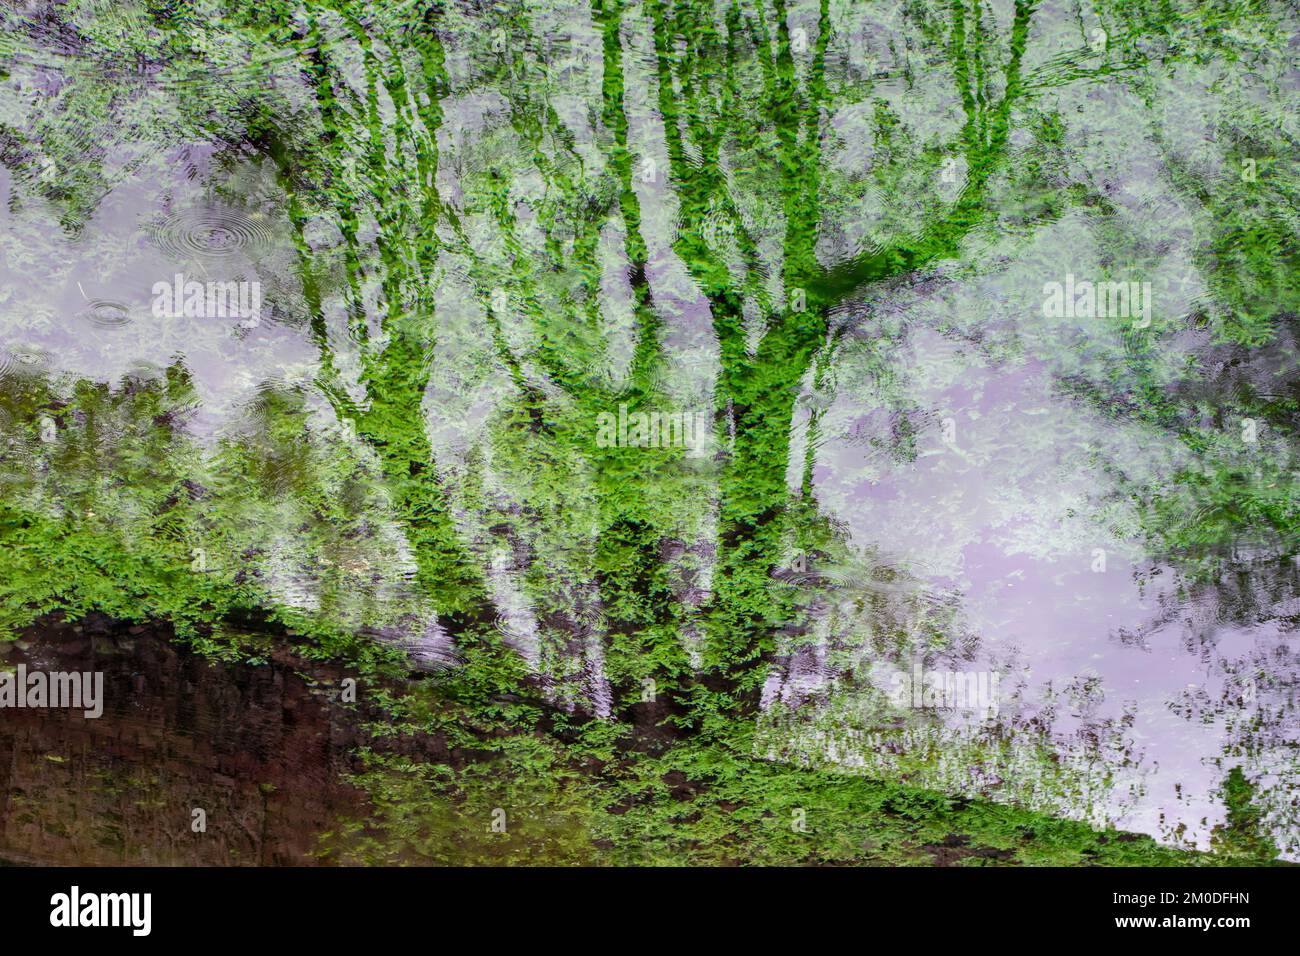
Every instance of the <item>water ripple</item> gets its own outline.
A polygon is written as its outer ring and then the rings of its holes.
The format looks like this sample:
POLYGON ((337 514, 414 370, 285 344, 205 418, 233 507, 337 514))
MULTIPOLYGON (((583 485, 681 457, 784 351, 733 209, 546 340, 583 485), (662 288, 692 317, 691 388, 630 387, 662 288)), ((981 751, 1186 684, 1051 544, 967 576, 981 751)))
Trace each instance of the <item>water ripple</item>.
POLYGON ((80 313, 80 317, 101 328, 110 329, 117 329, 125 327, 132 321, 131 310, 128 305, 114 300, 98 299, 91 301, 86 309, 80 313))
POLYGON ((270 236, 266 222, 238 212, 226 211, 218 213, 190 212, 172 214, 161 222, 150 226, 147 231, 155 245, 172 258, 185 261, 195 258, 230 259, 240 255, 247 255, 269 244, 270 236))

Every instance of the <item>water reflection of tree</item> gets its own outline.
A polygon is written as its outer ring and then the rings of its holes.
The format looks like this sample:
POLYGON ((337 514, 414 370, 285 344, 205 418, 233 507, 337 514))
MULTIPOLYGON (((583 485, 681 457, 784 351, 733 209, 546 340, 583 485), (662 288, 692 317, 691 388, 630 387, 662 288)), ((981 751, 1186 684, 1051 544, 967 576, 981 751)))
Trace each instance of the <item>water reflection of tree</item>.
POLYGON ((837 89, 831 5, 818 5, 815 30, 792 36, 791 9, 693 3, 631 7, 605 0, 590 11, 602 59, 597 145, 604 168, 594 171, 556 111, 538 51, 544 32, 521 13, 480 22, 436 3, 376 14, 346 2, 299 14, 290 4, 267 3, 231 21, 270 34, 293 57, 313 102, 306 122, 269 94, 247 109, 248 137, 278 168, 298 238, 299 272, 321 361, 320 388, 378 456, 418 567, 416 579, 460 649, 455 692, 483 700, 539 681, 555 697, 557 674, 530 674, 513 645, 492 586, 492 556, 506 552, 544 638, 557 642, 552 668, 568 654, 586 658, 576 692, 558 694, 564 702, 591 710, 602 679, 611 687, 614 716, 634 720, 644 734, 671 719, 673 731, 729 728, 719 717, 753 716, 766 667, 810 634, 825 606, 773 572, 794 552, 843 554, 843 544, 809 495, 791 496, 786 480, 795 403, 802 382, 832 366, 838 337, 829 317, 867 286, 959 255, 963 242, 992 218, 989 194, 1004 163, 1034 4, 1017 2, 1005 37, 974 9, 956 3, 946 30, 919 32, 949 64, 965 120, 953 143, 918 157, 895 137, 901 120, 877 104, 880 162, 871 175, 886 183, 903 166, 938 162, 938 151, 962 156, 967 176, 956 198, 936 205, 921 229, 824 265, 819 250, 829 172, 822 152, 833 111, 855 93, 856 76, 837 89), (722 456, 715 469, 690 470, 677 456, 591 448, 594 416, 622 402, 647 409, 664 402, 664 302, 655 302, 645 215, 634 179, 624 58, 648 46, 678 219, 670 243, 709 308, 719 372, 711 404, 722 456), (508 388, 494 394, 493 422, 463 467, 439 460, 425 421, 438 341, 452 332, 429 289, 451 275, 472 293, 508 388), (470 48, 478 85, 504 100, 509 129, 484 130, 477 148, 500 151, 453 183, 461 198, 443 197, 447 105, 457 102, 442 43, 449 31, 470 48), (600 230, 617 213, 636 329, 634 355, 624 385, 595 372, 606 360, 598 291, 600 230), (321 215, 336 223, 343 242, 335 250, 314 251, 307 234, 321 215), (664 507, 657 498, 715 496, 714 525, 689 508, 664 507), (515 187, 536 177, 545 196, 524 215, 515 187), (764 202, 779 209, 779 227, 765 232, 747 215, 764 202), (505 502, 481 493, 490 453, 505 502), (681 636, 692 627, 704 636, 702 668, 681 636), (736 256, 711 237, 719 220, 729 223, 736 256), (343 298, 346 330, 332 323, 329 298, 343 298), (529 333, 522 348, 510 338, 520 320, 529 333), (491 301, 498 288, 505 291, 509 316, 491 301), (361 372, 350 382, 346 364, 355 355, 361 372), (770 270, 780 277, 776 296, 764 280, 770 270), (646 680, 655 682, 654 699, 641 699, 646 680))
MULTIPOLYGON (((785 481, 793 407, 800 384, 826 341, 828 312, 862 286, 955 254, 967 233, 986 220, 984 192, 1004 153, 1032 5, 1017 5, 999 99, 982 69, 993 53, 986 32, 967 39, 965 10, 947 41, 967 118, 957 144, 969 173, 959 198, 919 234, 823 269, 815 249, 820 225, 821 149, 829 97, 825 62, 832 37, 829 6, 822 4, 804 83, 798 81, 787 12, 780 3, 769 17, 731 7, 720 30, 709 8, 687 4, 650 8, 659 108, 680 215, 672 246, 708 302, 721 366, 714 403, 729 446, 721 470, 712 592, 703 608, 706 678, 699 682, 677 632, 671 587, 657 563, 667 534, 631 506, 604 515, 593 548, 604 567, 598 581, 610 636, 607 662, 619 701, 635 700, 642 681, 653 679, 664 709, 682 716, 691 707, 752 710, 779 632, 791 633, 794 590, 773 577, 795 529, 785 481), (780 258, 782 295, 775 308, 758 294, 764 330, 752 356, 746 348, 746 295, 758 288, 759 251, 736 206, 746 201, 728 185, 725 163, 749 128, 767 131, 776 155, 754 178, 779 198, 783 230, 780 258), (740 245, 745 273, 737 280, 705 232, 720 205, 740 245)), ((620 6, 604 5, 596 11, 603 32, 604 120, 614 142, 605 148, 621 215, 637 316, 637 348, 628 392, 603 390, 582 373, 600 360, 588 347, 596 299, 589 287, 550 303, 516 236, 508 173, 492 168, 484 192, 512 261, 494 267, 461 240, 453 253, 440 241, 437 214, 448 208, 427 194, 420 245, 401 227, 405 194, 379 144, 404 144, 403 96, 390 131, 378 123, 375 105, 353 104, 368 126, 339 105, 347 85, 320 72, 322 56, 316 52, 318 107, 331 136, 327 162, 350 140, 371 143, 364 187, 338 188, 334 203, 342 210, 366 191, 396 197, 397 210, 380 219, 389 341, 365 360, 368 407, 357 413, 359 429, 381 452, 416 537, 415 550, 430 567, 424 578, 463 608, 472 601, 467 558, 447 556, 454 528, 425 525, 449 510, 433 480, 430 450, 417 429, 434 326, 406 308, 413 262, 422 278, 434 273, 439 253, 466 255, 469 273, 481 294, 502 287, 534 322, 539 345, 522 361, 493 333, 518 392, 511 400, 535 434, 546 434, 545 415, 556 413, 524 378, 530 365, 564 388, 578 423, 628 397, 635 406, 655 397, 645 380, 656 361, 656 316, 648 281, 621 82, 625 16, 620 6), (461 569, 447 588, 449 564, 461 569)), ((574 181, 564 156, 543 153, 543 137, 563 142, 554 113, 533 93, 520 45, 511 40, 492 75, 509 102, 516 147, 525 149, 548 188, 573 204, 586 184, 574 181)), ((606 213, 588 207, 539 209, 547 236, 542 254, 580 277, 594 272, 595 232, 606 213), (572 229, 569 262, 558 234, 572 229)), ((366 81, 406 93, 400 56, 381 63, 366 50, 366 81)), ((431 90, 421 116, 426 136, 415 145, 436 168, 437 100, 431 90)), ((438 24, 431 22, 421 54, 426 77, 440 75, 438 24)), ((349 286, 359 300, 361 255, 348 254, 349 286)), ((640 486, 646 496, 662 493, 662 472, 640 486)), ((463 241, 464 226, 453 221, 450 234, 463 241)), ((347 181, 335 165, 331 181, 347 181)), ((452 622, 463 633, 472 621, 452 622)))

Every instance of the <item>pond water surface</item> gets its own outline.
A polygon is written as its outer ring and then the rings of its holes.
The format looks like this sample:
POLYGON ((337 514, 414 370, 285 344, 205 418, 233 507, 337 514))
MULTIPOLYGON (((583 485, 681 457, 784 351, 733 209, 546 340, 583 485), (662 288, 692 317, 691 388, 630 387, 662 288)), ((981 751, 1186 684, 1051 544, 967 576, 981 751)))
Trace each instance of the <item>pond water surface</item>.
POLYGON ((6 783, 0 858, 65 862, 311 863, 322 831, 371 811, 350 775, 363 735, 319 675, 278 659, 222 664, 174 647, 141 625, 27 626, 51 610, 143 621, 171 617, 209 653, 241 646, 218 612, 255 605, 334 650, 359 637, 410 670, 478 688, 512 680, 575 719, 646 721, 638 704, 719 685, 756 730, 755 756, 1005 802, 1206 850, 1227 818, 1226 780, 1240 773, 1275 848, 1300 860, 1297 416, 1300 408, 1296 12, 1277 2, 1239 16, 1175 2, 1167 15, 1109 3, 587 3, 213 4, 219 14, 89 1, 7 5, 0 54, 0 481, 6 533, 3 627, 18 638, 7 659, 106 671, 111 705, 103 721, 7 711, 0 720, 6 783), (1054 309, 1049 288, 1068 280, 1149 289, 1147 307, 1054 309), (920 671, 971 677, 986 696, 970 705, 893 693, 920 671), (704 423, 696 442, 664 429, 645 442, 604 424, 650 413, 704 423), (192 808, 207 807, 219 840, 190 839, 192 808))

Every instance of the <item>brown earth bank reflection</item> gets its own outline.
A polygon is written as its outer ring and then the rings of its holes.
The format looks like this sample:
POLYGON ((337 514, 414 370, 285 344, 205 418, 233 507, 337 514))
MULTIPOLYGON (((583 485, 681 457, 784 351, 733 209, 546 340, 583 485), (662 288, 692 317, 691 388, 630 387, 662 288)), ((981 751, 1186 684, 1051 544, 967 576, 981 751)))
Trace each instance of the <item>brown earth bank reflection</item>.
POLYGON ((213 661, 172 640, 167 626, 128 625, 93 616, 76 623, 47 620, 7 647, 3 667, 53 671, 101 671, 104 675, 104 714, 91 720, 76 708, 0 709, 0 859, 14 863, 104 865, 309 865, 322 862, 315 852, 319 835, 340 819, 364 813, 367 798, 344 779, 356 766, 352 751, 364 737, 361 713, 338 702, 344 669, 301 659, 279 643, 262 665, 213 661), (195 808, 206 812, 206 832, 192 832, 195 808))

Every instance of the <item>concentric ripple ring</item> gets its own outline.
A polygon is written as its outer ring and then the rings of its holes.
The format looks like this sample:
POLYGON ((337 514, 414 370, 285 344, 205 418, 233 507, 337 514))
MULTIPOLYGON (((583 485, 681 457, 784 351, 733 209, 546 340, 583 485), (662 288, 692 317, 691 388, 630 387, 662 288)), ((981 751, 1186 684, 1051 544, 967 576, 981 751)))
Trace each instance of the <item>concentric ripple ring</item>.
POLYGON ((228 259, 249 253, 268 244, 269 233, 265 222, 239 212, 206 213, 191 212, 173 214, 151 227, 149 233, 155 245, 172 258, 183 261, 198 257, 212 259, 228 259))

